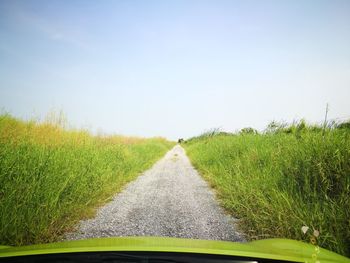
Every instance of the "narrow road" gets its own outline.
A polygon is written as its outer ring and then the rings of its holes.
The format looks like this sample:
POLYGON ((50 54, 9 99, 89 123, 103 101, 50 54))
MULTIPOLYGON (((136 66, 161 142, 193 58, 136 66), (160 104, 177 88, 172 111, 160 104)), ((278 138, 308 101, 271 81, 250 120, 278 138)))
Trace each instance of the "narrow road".
POLYGON ((243 237, 235 228, 235 219, 227 215, 218 204, 212 191, 207 184, 198 174, 191 164, 182 147, 178 145, 171 150, 149 170, 127 185, 123 191, 115 196, 113 200, 99 210, 95 218, 79 222, 76 232, 66 234, 66 239, 82 239, 96 237, 127 236, 160 236, 203 239, 238 241, 244 241, 243 237))

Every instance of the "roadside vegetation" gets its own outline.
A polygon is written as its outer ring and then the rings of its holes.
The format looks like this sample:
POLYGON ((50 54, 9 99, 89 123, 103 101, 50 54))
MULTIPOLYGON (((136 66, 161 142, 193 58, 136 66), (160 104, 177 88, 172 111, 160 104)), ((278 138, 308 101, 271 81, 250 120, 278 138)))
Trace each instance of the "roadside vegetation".
POLYGON ((158 159, 164 155, 174 144, 161 138, 146 139, 117 136, 93 136, 86 131, 80 130, 65 129, 61 116, 55 117, 43 122, 31 121, 27 122, 14 118, 7 114, 1 114, 0 119, 0 245, 20 245, 44 242, 51 242, 57 240, 61 234, 70 229, 79 219, 93 215, 95 207, 106 202, 128 182, 132 180, 149 167, 158 159))
POLYGON ((214 130, 184 142, 184 146, 193 164, 217 191, 218 196, 224 207, 236 217, 240 218, 240 226, 251 240, 267 238, 280 237, 301 240, 318 244, 323 247, 350 257, 350 123, 328 124, 323 126, 309 125, 301 121, 289 125, 272 122, 262 134, 251 128, 246 128, 235 134, 225 133, 214 130), (305 234, 301 231, 302 226, 304 231, 308 230, 305 234))

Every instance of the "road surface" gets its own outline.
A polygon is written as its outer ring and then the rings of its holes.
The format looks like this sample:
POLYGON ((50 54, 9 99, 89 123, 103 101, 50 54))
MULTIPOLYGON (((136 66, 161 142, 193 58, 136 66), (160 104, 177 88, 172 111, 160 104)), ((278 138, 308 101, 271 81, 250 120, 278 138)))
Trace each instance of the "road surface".
POLYGON ((214 193, 193 167, 181 146, 177 145, 150 169, 141 175, 137 179, 126 186, 123 191, 116 195, 112 201, 99 209, 95 218, 82 221, 78 224, 76 231, 66 234, 65 238, 69 240, 99 237, 124 236, 158 236, 235 241, 244 241, 243 235, 235 229, 235 219, 226 214, 216 201, 214 193))

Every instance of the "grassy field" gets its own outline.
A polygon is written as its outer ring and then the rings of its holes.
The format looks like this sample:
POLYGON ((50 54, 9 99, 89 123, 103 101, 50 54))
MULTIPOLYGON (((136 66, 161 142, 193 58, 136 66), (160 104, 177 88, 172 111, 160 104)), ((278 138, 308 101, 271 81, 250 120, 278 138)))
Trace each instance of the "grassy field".
POLYGON ((184 144, 187 152, 192 162, 216 190, 224 207, 235 216, 241 219, 241 227, 250 239, 259 239, 273 237, 284 237, 317 243, 321 246, 344 255, 350 256, 350 129, 346 125, 323 128, 315 126, 311 127, 302 122, 286 127, 271 124, 264 134, 258 134, 252 129, 245 129, 239 134, 228 134, 216 132, 208 133, 191 139, 184 144), (304 235, 301 230, 302 226, 309 226, 308 232, 304 235))
POLYGON ((0 244, 7 245, 19 245, 54 241, 65 231, 70 229, 79 219, 93 215, 93 209, 109 200, 113 194, 119 191, 121 187, 147 169, 169 149, 174 144, 161 138, 147 139, 123 137, 119 136, 93 136, 85 131, 64 130, 59 122, 24 122, 3 113, 0 117, 0 244))

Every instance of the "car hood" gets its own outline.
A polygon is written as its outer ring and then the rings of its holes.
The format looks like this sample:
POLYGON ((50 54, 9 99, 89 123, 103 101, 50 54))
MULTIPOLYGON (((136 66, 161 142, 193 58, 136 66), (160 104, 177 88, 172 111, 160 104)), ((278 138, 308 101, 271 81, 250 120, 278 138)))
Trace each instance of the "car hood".
POLYGON ((117 252, 137 251, 148 252, 170 252, 193 253, 235 256, 280 260, 285 260, 295 262, 316 262, 325 263, 346 262, 350 263, 350 259, 325 249, 319 248, 311 244, 305 243, 298 241, 286 239, 268 239, 243 243, 223 241, 218 241, 156 237, 115 237, 113 238, 100 238, 71 241, 16 247, 4 246, 0 246, 0 258, 4 257, 34 255, 82 252, 117 252))

